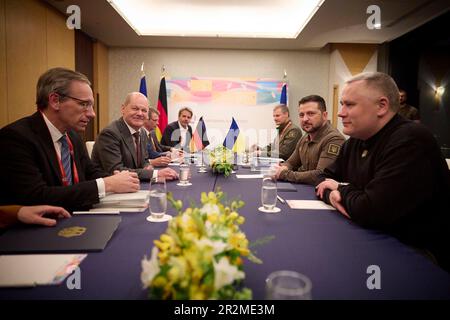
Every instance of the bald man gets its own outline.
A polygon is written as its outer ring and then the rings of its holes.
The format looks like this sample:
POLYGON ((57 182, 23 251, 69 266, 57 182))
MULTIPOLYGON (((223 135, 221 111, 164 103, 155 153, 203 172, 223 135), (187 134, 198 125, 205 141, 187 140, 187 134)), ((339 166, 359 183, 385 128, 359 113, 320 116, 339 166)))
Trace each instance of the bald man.
POLYGON ((125 170, 137 172, 140 181, 147 181, 154 177, 163 177, 167 180, 177 179, 177 174, 172 168, 166 168, 159 170, 154 170, 148 161, 148 155, 147 150, 148 138, 145 132, 142 128, 148 116, 149 106, 147 98, 142 94, 138 92, 132 92, 127 95, 125 100, 121 107, 121 111, 122 117, 113 122, 100 133, 96 140, 92 154, 92 162, 107 172, 112 173, 117 170, 121 171, 125 170))

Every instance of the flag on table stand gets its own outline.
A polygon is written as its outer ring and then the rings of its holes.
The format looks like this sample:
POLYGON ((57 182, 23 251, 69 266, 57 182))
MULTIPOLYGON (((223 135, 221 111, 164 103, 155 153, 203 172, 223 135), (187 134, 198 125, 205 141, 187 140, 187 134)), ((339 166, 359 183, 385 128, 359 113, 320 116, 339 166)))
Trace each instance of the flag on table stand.
POLYGON ((202 116, 198 121, 196 129, 191 140, 191 143, 190 148, 191 152, 194 152, 202 150, 210 144, 210 143, 208 139, 206 131, 206 126, 202 116))
POLYGON ((155 130, 158 140, 161 140, 162 136, 163 133, 168 124, 167 98, 166 87, 165 77, 161 77, 159 93, 157 109, 160 114, 159 115, 159 119, 158 126, 155 130))
POLYGON ((282 89, 280 99, 280 104, 287 105, 287 85, 285 82, 282 87, 282 89))
POLYGON ((141 70, 141 77, 139 91, 141 93, 147 97, 147 91, 145 75, 144 68, 144 63, 142 63, 141 70))
POLYGON ((245 140, 242 134, 240 134, 240 130, 233 116, 231 125, 226 137, 223 143, 223 146, 231 150, 236 153, 241 153, 245 151, 245 140))

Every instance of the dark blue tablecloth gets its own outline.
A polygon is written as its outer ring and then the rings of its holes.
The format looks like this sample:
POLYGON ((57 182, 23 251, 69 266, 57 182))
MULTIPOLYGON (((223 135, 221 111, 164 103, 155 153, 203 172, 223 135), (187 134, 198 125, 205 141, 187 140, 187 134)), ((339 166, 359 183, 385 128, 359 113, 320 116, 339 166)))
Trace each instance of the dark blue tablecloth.
MULTIPOLYGON (((210 173, 200 174, 193 168, 192 187, 178 187, 175 182, 168 182, 168 191, 172 191, 176 198, 186 200, 190 198, 199 202, 200 193, 220 187, 230 198, 239 197, 247 203, 239 212, 246 217, 246 222, 242 227, 250 241, 273 235, 275 237, 271 242, 256 248, 256 255, 264 261, 259 265, 246 261, 244 267, 246 274, 245 285, 253 290, 254 298, 263 300, 265 279, 273 270, 295 270, 308 276, 313 284, 312 299, 450 299, 450 275, 434 265, 429 260, 390 236, 377 232, 360 228, 334 211, 322 210, 291 210, 286 204, 276 203, 283 210, 277 214, 265 214, 256 210, 260 205, 260 179, 239 180, 233 175, 228 178, 214 176, 210 173), (381 290, 369 290, 365 284, 369 276, 366 272, 369 265, 378 265, 381 270, 381 290)), ((103 252, 89 254, 81 265, 81 290, 69 290, 65 283, 57 286, 0 290, 0 299, 145 299, 148 293, 142 289, 140 278, 142 257, 150 254, 153 242, 167 228, 167 223, 150 223, 145 220, 148 212, 122 214, 122 222, 103 252)), ((297 184, 297 192, 279 192, 284 199, 315 199, 312 187, 297 184)), ((240 168, 238 173, 249 173, 240 168)), ((174 214, 173 209, 169 209, 168 214, 174 214)), ((142 188, 149 187, 143 183, 142 188)))

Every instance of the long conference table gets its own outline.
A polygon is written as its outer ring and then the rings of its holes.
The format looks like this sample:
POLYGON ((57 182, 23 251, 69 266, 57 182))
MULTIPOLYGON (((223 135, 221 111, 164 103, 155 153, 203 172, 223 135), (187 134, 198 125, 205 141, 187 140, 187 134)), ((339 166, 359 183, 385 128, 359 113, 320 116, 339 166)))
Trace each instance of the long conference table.
MULTIPOLYGON (((253 299, 265 299, 265 280, 270 273, 277 270, 293 270, 308 276, 312 282, 312 299, 450 299, 450 274, 441 269, 419 253, 390 236, 376 231, 361 228, 335 211, 327 210, 292 210, 288 205, 277 202, 282 211, 274 215, 257 211, 260 204, 261 179, 238 179, 234 173, 229 177, 217 176, 210 173, 198 173, 196 167, 192 166, 192 186, 186 187, 177 186, 175 181, 168 182, 167 189, 173 193, 175 198, 184 200, 185 205, 189 203, 188 199, 199 201, 201 192, 220 189, 227 193, 229 199, 239 198, 247 204, 238 211, 247 219, 242 228, 250 242, 273 235, 273 240, 254 249, 264 264, 255 264, 249 261, 244 262, 245 279, 244 284, 253 290, 253 299), (368 289, 367 281, 371 274, 367 270, 373 264, 380 268, 381 289, 368 289)), ((81 290, 69 290, 64 282, 60 285, 29 288, 0 289, 0 299, 148 299, 148 292, 142 288, 140 278, 142 257, 150 255, 153 243, 167 228, 167 223, 151 223, 146 220, 149 211, 142 213, 121 213, 122 221, 103 251, 89 254, 81 264, 81 290)), ((312 186, 297 184, 297 192, 278 192, 285 199, 317 200, 312 186)), ((238 168, 237 174, 250 174, 250 169, 238 168)), ((169 206, 168 213, 174 215, 175 211, 169 206)), ((148 188, 148 184, 141 184, 142 189, 148 188)))

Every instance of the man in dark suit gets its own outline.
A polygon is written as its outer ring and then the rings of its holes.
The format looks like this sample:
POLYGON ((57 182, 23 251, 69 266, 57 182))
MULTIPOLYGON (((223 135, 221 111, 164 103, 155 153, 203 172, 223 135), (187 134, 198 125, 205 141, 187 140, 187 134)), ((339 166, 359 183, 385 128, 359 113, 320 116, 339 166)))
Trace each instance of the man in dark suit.
POLYGON ((162 145, 158 140, 155 130, 157 126, 159 119, 159 111, 151 107, 150 106, 148 119, 144 120, 144 128, 147 134, 149 141, 147 145, 147 151, 152 165, 159 166, 155 163, 170 161, 171 154, 174 153, 178 157, 182 157, 183 155, 182 151, 177 149, 173 147, 162 145))
POLYGON ((192 110, 186 107, 179 109, 178 116, 178 121, 175 121, 169 124, 164 131, 161 141, 161 144, 168 146, 174 147, 185 151, 188 150, 189 152, 189 146, 192 135, 192 129, 189 123, 193 115, 192 110))
POLYGON ((94 100, 89 80, 83 74, 64 68, 53 68, 42 74, 37 83, 37 112, 30 116, 21 119, 5 127, 0 130, 0 148, 5 154, 0 159, 0 166, 3 171, 0 177, 0 204, 9 204, 30 205, 45 204, 61 206, 69 210, 86 209, 99 202, 106 192, 136 192, 139 188, 139 181, 135 173, 122 172, 109 177, 107 173, 95 167, 90 160, 84 144, 76 131, 84 131, 88 123, 95 115, 93 108, 94 100))
POLYGON ((133 92, 128 94, 121 108, 122 117, 113 122, 100 133, 93 148, 92 157, 93 163, 107 172, 112 173, 116 170, 128 170, 136 172, 140 180, 148 181, 153 177, 165 177, 168 181, 177 178, 177 174, 172 168, 166 168, 159 170, 154 170, 147 160, 148 156, 147 151, 148 138, 144 130, 141 129, 148 114, 148 100, 144 95, 138 92, 133 92))

